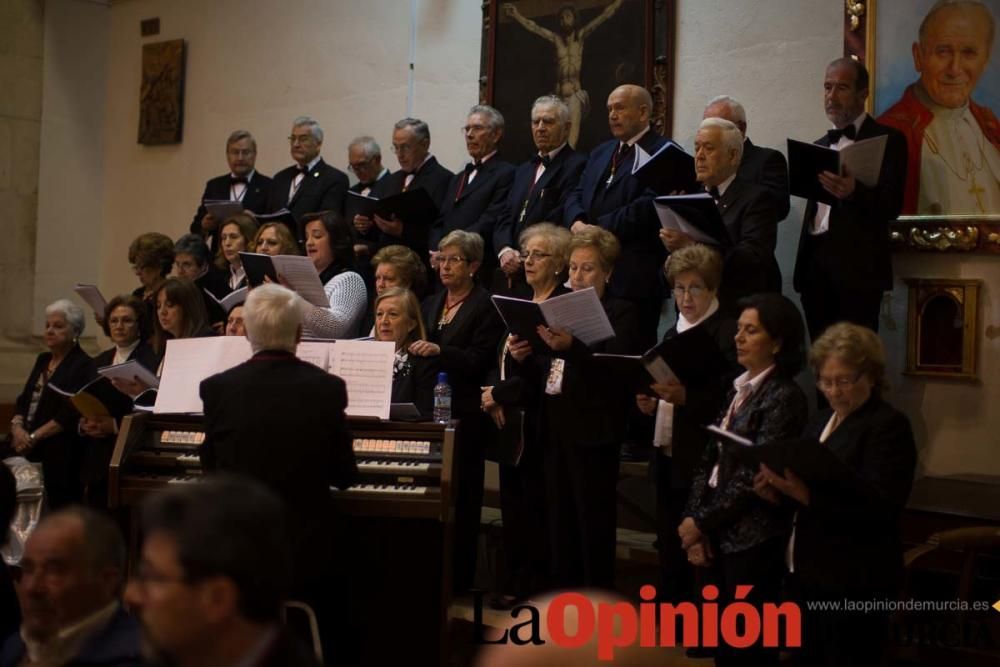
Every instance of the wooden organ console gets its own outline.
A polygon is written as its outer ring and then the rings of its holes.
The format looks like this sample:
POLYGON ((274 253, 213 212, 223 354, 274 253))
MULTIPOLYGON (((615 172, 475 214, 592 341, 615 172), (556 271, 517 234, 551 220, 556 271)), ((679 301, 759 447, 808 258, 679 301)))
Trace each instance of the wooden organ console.
MULTIPOLYGON (((444 660, 447 637, 447 612, 452 596, 452 533, 454 514, 454 425, 400 422, 348 418, 359 475, 356 484, 344 490, 330 488, 334 504, 344 521, 353 565, 351 577, 359 588, 351 593, 352 614, 356 619, 363 665, 383 665, 420 655, 422 664, 434 664, 444 660)), ((109 507, 131 512, 130 554, 137 554, 138 538, 134 513, 144 497, 167 485, 197 483, 202 474, 198 449, 205 437, 202 416, 137 413, 123 419, 109 466, 109 507)))

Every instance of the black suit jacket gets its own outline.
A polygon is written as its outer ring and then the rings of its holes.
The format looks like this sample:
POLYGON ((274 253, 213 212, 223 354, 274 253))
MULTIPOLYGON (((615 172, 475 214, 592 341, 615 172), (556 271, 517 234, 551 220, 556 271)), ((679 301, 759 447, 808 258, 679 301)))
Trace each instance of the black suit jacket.
MULTIPOLYGON (((613 140, 602 144, 592 151, 577 186, 568 196, 564 206, 564 224, 568 227, 578 220, 599 226, 615 234, 621 245, 621 253, 609 286, 609 295, 635 301, 660 301, 663 297, 661 270, 666 252, 658 236, 660 224, 652 203, 655 193, 643 188, 631 175, 634 148, 626 155, 623 165, 617 169, 610 186, 605 186, 612 158, 620 142, 613 140)), ((637 142, 646 152, 652 154, 667 142, 651 129, 637 142)))
POLYGON ((783 154, 777 150, 753 144, 750 139, 746 138, 743 145, 743 153, 737 174, 740 180, 764 186, 773 197, 779 216, 779 221, 787 217, 790 207, 788 169, 786 160, 783 154))
MULTIPOLYGON (((816 201, 810 201, 805 210, 794 272, 794 288, 798 292, 819 273, 825 274, 835 287, 847 291, 884 291, 892 288, 892 269, 889 244, 888 223, 899 215, 902 207, 907 161, 906 139, 898 130, 880 124, 867 115, 857 135, 858 140, 884 135, 888 137, 878 184, 870 188, 857 181, 853 195, 831 206, 828 232, 823 235, 823 251, 817 255, 809 232, 816 216, 817 206, 816 201)), ((825 136, 813 143, 824 146, 830 146, 829 139, 825 136)))
POLYGON ((485 384, 489 371, 496 366, 496 351, 505 327, 486 290, 477 285, 447 326, 440 331, 437 327, 447 295, 446 291, 442 290, 426 298, 422 305, 422 313, 428 332, 428 340, 438 344, 441 349, 438 361, 440 371, 447 372, 452 392, 452 408, 453 416, 460 419, 472 416, 481 416, 480 403, 481 387, 485 384))
MULTIPOLYGON (((810 506, 798 509, 794 554, 796 576, 811 591, 834 591, 869 597, 891 596, 898 592, 903 568, 900 534, 900 518, 911 489, 916 460, 916 448, 908 417, 874 395, 865 404, 854 411, 830 434, 824 445, 853 471, 856 477, 840 485, 810 484, 810 506)), ((806 437, 818 439, 833 412, 827 409, 816 414, 804 431, 806 437)))
POLYGON ((423 416, 428 418, 432 417, 433 403, 433 391, 437 381, 439 362, 438 357, 420 357, 410 354, 407 363, 393 378, 391 397, 392 403, 413 403, 423 416))
MULTIPOLYGON (((434 156, 430 156, 415 173, 407 190, 425 189, 440 212, 450 184, 454 174, 439 164, 434 156)), ((389 245, 400 244, 412 248, 426 263, 428 256, 430 229, 435 220, 404 221, 401 237, 397 237, 384 233, 373 227, 372 234, 379 248, 389 245)), ((401 193, 407 174, 400 169, 378 183, 371 194, 380 198, 401 193)))
POLYGON ((204 407, 206 438, 199 451, 204 469, 242 473, 261 480, 284 500, 287 513, 286 524, 299 585, 323 575, 330 554, 332 509, 329 486, 344 488, 352 483, 357 473, 351 439, 344 412, 348 400, 344 381, 286 352, 263 352, 255 355, 251 360, 203 381, 199 388, 204 407))
MULTIPOLYGON (((231 178, 230 173, 210 179, 206 184, 201 201, 190 225, 190 231, 206 237, 206 241, 213 251, 218 248, 218 228, 206 236, 201 227, 201 221, 207 212, 203 202, 207 200, 229 200, 231 195, 231 178)), ((269 210, 267 206, 272 183, 272 179, 260 173, 255 171, 247 186, 242 202, 245 210, 251 211, 255 213, 265 213, 269 210)), ((219 220, 220 226, 223 221, 219 220)))
MULTIPOLYGON (((100 628, 79 647, 75 655, 64 665, 76 667, 140 667, 146 664, 143 659, 141 648, 141 632, 138 622, 122 608, 118 608, 104 627, 100 628)), ((26 656, 26 647, 20 633, 15 633, 6 640, 0 653, 0 667, 15 667, 22 664, 26 656)))
POLYGON ((291 231, 297 234, 296 238, 301 238, 302 216, 306 213, 331 210, 343 215, 346 195, 349 184, 347 174, 327 164, 321 158, 308 173, 290 200, 289 193, 293 180, 299 172, 296 165, 288 167, 275 174, 268 199, 267 210, 271 212, 286 208, 292 213, 298 228, 291 231))
POLYGON ((505 209, 515 170, 514 166, 504 161, 498 153, 480 166, 472 183, 465 184, 467 171, 461 171, 452 177, 437 220, 432 224, 429 240, 429 248, 436 249, 440 240, 450 232, 458 229, 478 233, 484 240, 484 258, 480 276, 492 276, 492 270, 497 264, 493 242, 494 230, 505 209))
POLYGON ((719 210, 733 245, 726 250, 722 281, 720 285, 720 302, 725 310, 732 312, 738 299, 751 294, 766 291, 781 292, 781 273, 774 255, 777 238, 777 225, 783 218, 771 194, 764 186, 741 181, 738 176, 729 185, 718 202, 719 210))
POLYGON ((518 238, 523 229, 540 222, 551 222, 562 225, 565 201, 578 182, 586 164, 586 157, 567 145, 556 154, 537 181, 533 183, 538 164, 530 160, 517 167, 505 208, 496 225, 493 238, 493 246, 496 253, 506 246, 518 250, 518 238))

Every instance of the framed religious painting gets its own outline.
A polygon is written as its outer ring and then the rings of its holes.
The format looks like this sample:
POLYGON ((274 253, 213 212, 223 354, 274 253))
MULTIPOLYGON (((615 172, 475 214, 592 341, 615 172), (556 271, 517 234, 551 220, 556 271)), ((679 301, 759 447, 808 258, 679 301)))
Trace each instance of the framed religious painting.
POLYGON ((895 235, 909 246, 926 249, 1000 253, 1000 124, 996 115, 1000 108, 1000 50, 989 46, 1000 12, 1000 0, 986 0, 958 3, 940 3, 935 0, 869 0, 846 3, 845 28, 845 52, 865 62, 872 77, 867 110, 881 122, 902 131, 907 141, 908 159, 902 214, 895 235), (960 248, 938 242, 949 237, 957 237, 960 248))
POLYGON ((504 142, 506 153, 514 160, 534 152, 528 119, 533 99, 550 93, 561 97, 570 108, 570 144, 584 153, 609 138, 606 109, 606 98, 616 86, 629 83, 645 86, 653 95, 652 122, 657 131, 669 136, 673 110, 673 72, 676 8, 674 0, 504 0, 487 0, 484 4, 482 70, 480 100, 497 108, 507 118, 504 142))
POLYGON ((138 143, 148 145, 180 143, 182 135, 184 79, 185 75, 185 42, 179 39, 164 42, 145 44, 142 48, 142 72, 138 137, 138 143))

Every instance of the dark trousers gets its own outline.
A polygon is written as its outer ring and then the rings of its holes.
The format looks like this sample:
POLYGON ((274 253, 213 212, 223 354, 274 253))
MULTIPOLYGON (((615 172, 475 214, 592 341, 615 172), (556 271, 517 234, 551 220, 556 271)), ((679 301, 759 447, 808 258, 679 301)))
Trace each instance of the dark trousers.
POLYGON ((490 433, 482 413, 460 416, 459 428, 456 434, 455 457, 456 482, 453 560, 453 589, 461 594, 474 586, 480 527, 484 480, 484 440, 490 433))
POLYGON ((500 497, 503 527, 502 534, 507 570, 507 578, 502 592, 519 597, 526 597, 546 589, 549 585, 549 555, 547 530, 544 458, 539 441, 526 442, 525 451, 518 466, 499 464, 500 497))
POLYGON ((656 482, 657 506, 656 518, 657 528, 657 541, 661 574, 661 582, 659 590, 659 600, 674 602, 697 599, 695 588, 695 570, 687 560, 687 553, 683 550, 677 530, 683 519, 683 513, 691 488, 676 487, 672 482, 672 457, 664 455, 657 449, 653 453, 656 482))
MULTIPOLYGON (((717 575, 719 579, 719 610, 735 600, 735 591, 737 585, 753 585, 750 594, 742 600, 761 610, 764 602, 780 603, 781 583, 785 572, 784 553, 787 539, 783 536, 773 538, 744 551, 722 554, 717 553, 717 575)), ((779 649, 764 649, 759 644, 741 650, 721 645, 715 660, 717 667, 777 667, 779 663, 779 649)))
POLYGON ((621 444, 579 445, 566 435, 563 429, 557 427, 550 429, 545 455, 545 490, 547 495, 548 527, 552 562, 552 585, 558 588, 576 588, 580 587, 613 589, 615 568, 618 468, 621 444))
POLYGON ((800 650, 793 652, 794 664, 803 667, 877 667, 881 665, 888 632, 889 612, 871 611, 867 613, 826 610, 809 611, 807 601, 839 601, 845 598, 863 600, 894 596, 884 593, 846 593, 842 590, 818 590, 803 586, 791 575, 788 593, 799 603, 802 614, 802 646, 800 650))
POLYGON ((808 253, 799 261, 807 261, 809 268, 804 279, 800 296, 811 343, 815 341, 827 327, 838 322, 845 321, 864 326, 876 332, 878 331, 879 315, 882 293, 882 289, 871 289, 851 290, 835 285, 831 278, 831 271, 826 268, 823 260, 825 244, 823 238, 810 238, 807 242, 808 253))

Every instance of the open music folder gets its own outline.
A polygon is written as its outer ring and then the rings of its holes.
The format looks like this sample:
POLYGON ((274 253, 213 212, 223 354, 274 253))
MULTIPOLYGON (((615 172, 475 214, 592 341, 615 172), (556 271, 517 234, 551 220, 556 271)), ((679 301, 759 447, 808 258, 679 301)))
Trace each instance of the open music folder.
POLYGON ((877 185, 886 146, 887 134, 854 142, 839 151, 834 149, 816 144, 798 141, 790 138, 787 141, 788 153, 790 194, 833 205, 838 199, 822 187, 818 179, 820 172, 827 171, 842 175, 845 171, 851 174, 860 182, 869 187, 877 185))
POLYGON ((282 255, 272 256, 260 253, 239 252, 249 287, 255 287, 264 283, 265 276, 273 282, 278 282, 279 275, 285 280, 290 288, 311 304, 320 307, 329 307, 330 303, 315 267, 309 257, 294 255, 282 255))
POLYGON ((693 238, 696 242, 724 248, 731 245, 731 239, 713 198, 707 193, 695 193, 697 194, 678 195, 657 197, 654 201, 654 206, 662 228, 681 232, 693 238))
POLYGON ((670 141, 651 155, 636 143, 635 159, 633 163, 632 174, 643 186, 649 188, 658 195, 670 195, 676 193, 686 193, 700 190, 695 171, 694 158, 674 142, 670 141))
POLYGON ((410 224, 421 224, 428 225, 436 219, 438 214, 438 209, 428 193, 424 188, 416 188, 382 198, 378 198, 350 191, 345 205, 348 215, 348 219, 353 219, 353 215, 360 215, 371 218, 376 215, 387 220, 395 218, 410 224))
MULTIPOLYGON (((299 345, 295 356, 345 380, 348 396, 347 415, 389 419, 395 346, 390 342, 336 340, 332 341, 303 341, 299 345)), ((203 413, 203 407, 199 393, 200 383, 205 379, 247 361, 253 356, 249 341, 239 335, 172 340, 168 340, 154 413, 203 413)))
POLYGON ((616 336, 594 288, 587 288, 538 302, 497 295, 492 296, 493 303, 510 331, 520 338, 530 341, 534 349, 545 349, 545 345, 537 333, 537 326, 542 326, 565 330, 589 346, 616 336))
POLYGON ((716 426, 705 427, 741 462, 756 469, 762 463, 778 474, 783 474, 786 468, 791 470, 808 483, 816 483, 846 485, 856 483, 858 479, 858 474, 816 439, 801 437, 784 439, 758 444, 716 426))

